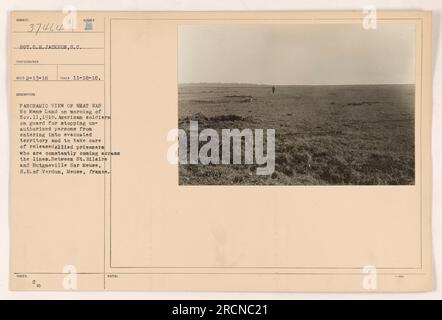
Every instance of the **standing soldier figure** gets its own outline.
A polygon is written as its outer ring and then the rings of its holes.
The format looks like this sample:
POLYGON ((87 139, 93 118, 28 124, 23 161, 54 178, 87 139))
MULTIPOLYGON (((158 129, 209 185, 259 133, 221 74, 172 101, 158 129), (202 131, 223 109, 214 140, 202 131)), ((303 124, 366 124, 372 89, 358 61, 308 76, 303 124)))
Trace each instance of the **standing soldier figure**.
POLYGON ((272 94, 276 93, 275 92, 275 86, 272 86, 272 94))

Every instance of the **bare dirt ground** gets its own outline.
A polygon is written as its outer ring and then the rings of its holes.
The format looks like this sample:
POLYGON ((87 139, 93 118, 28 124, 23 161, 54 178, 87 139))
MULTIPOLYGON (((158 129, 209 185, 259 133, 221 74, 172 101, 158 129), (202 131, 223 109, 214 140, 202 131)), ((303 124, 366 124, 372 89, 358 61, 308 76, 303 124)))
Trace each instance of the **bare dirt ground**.
POLYGON ((370 185, 407 185, 414 184, 415 177, 414 144, 414 85, 299 86, 277 86, 274 95, 270 86, 225 84, 191 84, 179 86, 179 128, 189 130, 189 120, 198 120, 200 129, 211 128, 218 130, 224 129, 245 128, 276 129, 275 172, 268 176, 259 176, 255 174, 256 165, 179 165, 179 183, 185 185, 370 185))

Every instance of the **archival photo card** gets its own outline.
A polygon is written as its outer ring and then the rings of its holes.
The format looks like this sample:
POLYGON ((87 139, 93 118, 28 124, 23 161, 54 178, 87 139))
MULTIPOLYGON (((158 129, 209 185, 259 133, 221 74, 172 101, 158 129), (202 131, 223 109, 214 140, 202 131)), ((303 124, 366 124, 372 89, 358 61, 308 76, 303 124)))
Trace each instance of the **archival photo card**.
POLYGON ((432 290, 433 280, 431 208, 432 204, 432 26, 431 11, 380 11, 368 13, 361 11, 164 12, 79 11, 75 15, 60 11, 17 11, 11 13, 10 40, 10 289, 17 291, 82 291, 355 292, 415 292, 432 290))

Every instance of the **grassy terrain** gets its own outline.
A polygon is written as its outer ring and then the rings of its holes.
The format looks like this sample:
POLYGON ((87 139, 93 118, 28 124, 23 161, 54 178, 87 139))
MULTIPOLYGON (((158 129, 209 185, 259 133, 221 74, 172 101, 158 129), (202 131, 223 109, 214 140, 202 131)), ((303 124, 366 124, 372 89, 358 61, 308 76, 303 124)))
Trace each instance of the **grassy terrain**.
POLYGON ((179 165, 179 184, 189 185, 227 185, 231 184, 250 185, 260 184, 305 185, 343 184, 362 185, 383 185, 414 184, 414 86, 408 85, 307 86, 277 86, 273 95, 270 86, 213 84, 179 85, 179 127, 188 130, 190 119, 198 120, 200 129, 206 128, 221 129, 245 128, 276 129, 276 156, 275 172, 270 176, 259 176, 255 173, 256 165, 179 165))

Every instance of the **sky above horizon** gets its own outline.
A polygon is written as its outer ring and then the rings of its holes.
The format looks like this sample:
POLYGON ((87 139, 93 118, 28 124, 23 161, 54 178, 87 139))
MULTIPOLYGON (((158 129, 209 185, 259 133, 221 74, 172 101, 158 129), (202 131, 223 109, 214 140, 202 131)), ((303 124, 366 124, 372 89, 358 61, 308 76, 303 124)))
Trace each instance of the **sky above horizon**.
POLYGON ((178 83, 244 83, 284 85, 327 85, 358 84, 415 84, 415 28, 413 24, 378 24, 376 30, 364 30, 361 24, 267 24, 254 25, 242 24, 230 25, 188 25, 180 26, 178 32, 178 83))

